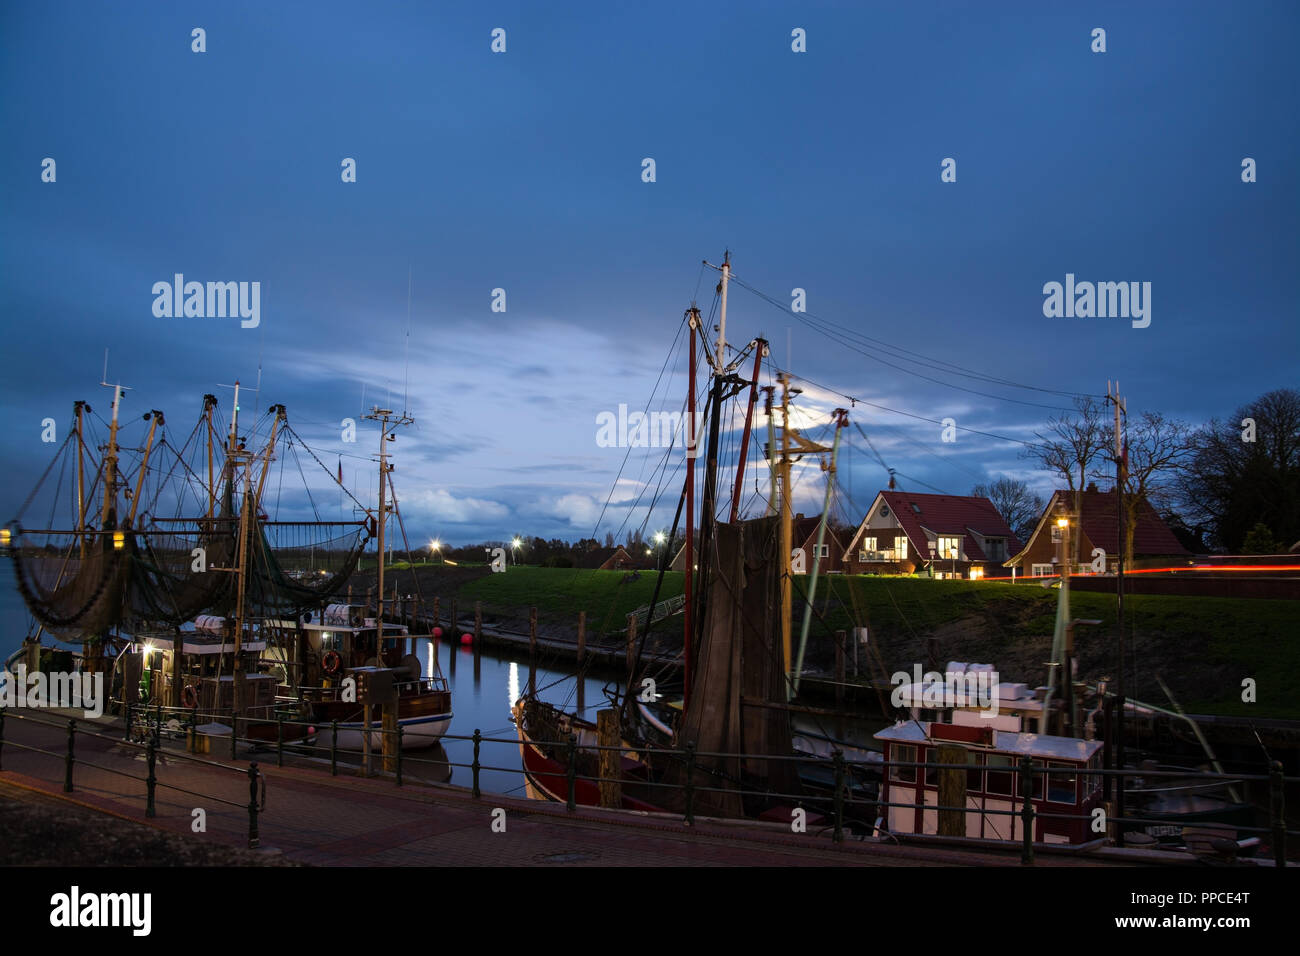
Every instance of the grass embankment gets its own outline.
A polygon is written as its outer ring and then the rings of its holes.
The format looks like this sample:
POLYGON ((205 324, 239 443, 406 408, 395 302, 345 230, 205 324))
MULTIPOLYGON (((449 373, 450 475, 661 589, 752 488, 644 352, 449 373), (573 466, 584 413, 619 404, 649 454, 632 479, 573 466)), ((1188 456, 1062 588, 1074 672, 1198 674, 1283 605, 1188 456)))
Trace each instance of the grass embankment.
MULTIPOLYGON (((1185 708, 1191 712, 1300 719, 1300 601, 1144 595, 1126 596, 1126 620, 1132 637, 1128 692, 1158 706, 1170 706, 1154 677, 1159 673, 1185 708), (1257 703, 1241 701, 1243 679, 1257 681, 1257 703)), ((1031 584, 833 576, 820 579, 808 656, 813 665, 828 666, 831 660, 830 632, 866 625, 888 671, 910 670, 914 663, 926 664, 931 639, 938 659, 993 662, 1004 679, 1036 684, 1044 681, 1057 604, 1057 592, 1031 584)), ((505 574, 483 574, 460 584, 456 595, 461 602, 482 600, 486 614, 525 621, 530 605, 539 608, 539 622, 575 629, 578 610, 586 610, 589 634, 622 628, 626 614, 649 603, 657 575, 642 571, 635 580, 626 572, 510 567, 505 574)), ((1114 596, 1090 592, 1071 592, 1071 617, 1101 620, 1101 625, 1076 629, 1076 648, 1081 676, 1092 679, 1115 674, 1114 628, 1116 613, 1114 596)), ((666 574, 659 600, 682 593, 683 575, 666 574)), ((801 620, 802 579, 796 579, 795 632, 801 620)))

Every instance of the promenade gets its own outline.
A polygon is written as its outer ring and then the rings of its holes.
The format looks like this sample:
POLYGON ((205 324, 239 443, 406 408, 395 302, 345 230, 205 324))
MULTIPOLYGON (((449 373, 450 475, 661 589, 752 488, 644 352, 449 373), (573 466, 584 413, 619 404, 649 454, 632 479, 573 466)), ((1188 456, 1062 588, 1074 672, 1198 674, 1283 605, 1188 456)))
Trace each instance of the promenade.
MULTIPOLYGON (((328 866, 814 866, 1020 866, 1018 850, 991 852, 880 844, 856 840, 850 833, 837 845, 828 830, 795 834, 777 826, 701 820, 692 828, 675 819, 583 808, 570 813, 563 805, 485 793, 477 800, 468 789, 422 782, 413 763, 399 789, 391 777, 361 778, 351 766, 331 777, 328 764, 298 757, 277 768, 276 753, 208 755, 197 761, 169 743, 157 752, 156 817, 145 818, 147 760, 142 750, 121 740, 122 729, 107 722, 78 724, 107 736, 76 735, 72 793, 64 793, 67 721, 54 712, 26 712, 32 719, 5 719, 0 784, 103 813, 108 827, 115 818, 148 824, 187 837, 238 847, 248 846, 249 762, 256 761, 265 781, 265 809, 257 815, 261 850, 301 864, 328 866), (207 832, 193 833, 193 823, 201 815, 207 832)), ((1036 866, 1096 866, 1115 860, 1039 853, 1036 866)))

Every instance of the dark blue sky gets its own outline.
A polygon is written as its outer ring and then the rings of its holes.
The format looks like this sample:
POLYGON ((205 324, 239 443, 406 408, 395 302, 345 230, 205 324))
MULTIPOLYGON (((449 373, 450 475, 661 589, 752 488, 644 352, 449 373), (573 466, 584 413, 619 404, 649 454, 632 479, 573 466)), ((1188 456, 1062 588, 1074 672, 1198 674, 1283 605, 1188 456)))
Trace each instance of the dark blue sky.
MULTIPOLYGON (((331 468, 343 453, 347 482, 368 495, 372 430, 344 445, 337 423, 375 400, 406 402, 418 423, 395 443, 398 485, 412 533, 461 542, 519 534, 589 536, 624 457, 594 441, 600 411, 644 407, 700 278, 700 262, 731 249, 737 276, 780 300, 803 287, 809 312, 892 344, 1015 382, 1096 394, 1119 378, 1133 414, 1147 408, 1197 423, 1298 379, 1298 5, 1283 3, 960 4, 130 4, 8 3, 0 8, 1 306, 5 346, 0 513, 14 515, 52 454, 39 422, 53 416, 63 430, 78 397, 108 415, 100 371, 133 387, 123 417, 161 407, 178 445, 190 432, 205 392, 263 375, 259 406, 278 401, 331 468), (261 282, 261 326, 250 330, 231 318, 155 318, 151 287, 178 272, 189 280, 261 282), (1043 316, 1043 285, 1070 273, 1080 280, 1151 282, 1151 323, 1043 316), (340 182, 342 158, 356 158, 357 183, 340 182), (507 53, 490 52, 492 28, 507 30, 507 53), (957 159, 957 182, 939 182, 944 157, 957 159), (1258 183, 1241 182, 1242 158, 1258 162, 1258 183), (191 53, 192 28, 206 29, 207 53, 191 53), (791 52, 793 28, 807 30, 807 53, 791 52), (507 313, 490 311, 495 287, 507 290, 507 313), (57 160, 57 182, 41 182, 43 158, 57 160), (656 160, 657 182, 641 182, 642 158, 656 160), (1106 53, 1091 52, 1093 28, 1106 29, 1106 53), (413 282, 408 346, 407 271, 413 282)), ((843 347, 740 288, 732 288, 728 338, 769 337, 775 362, 826 386, 900 410, 1026 439, 1053 411, 977 396, 922 380, 843 347)), ((891 468, 955 494, 981 479, 1009 473, 1051 487, 1009 444, 967 433, 943 444, 938 426, 859 406, 854 412, 891 468)), ((855 432, 842 469, 842 512, 857 518, 887 477, 855 432)), ((619 529, 654 462, 634 452, 598 533, 619 529)), ((924 372, 1017 399, 1067 405, 1064 398, 924 372)), ((815 426, 840 400, 809 387, 800 399, 815 426)), ((817 478, 800 479, 801 505, 817 510, 817 478)), ((675 408, 684 390, 684 362, 667 381, 675 408)), ((715 277, 706 274, 698 294, 707 313, 715 277)), ((648 518, 651 529, 671 523, 667 507, 648 518)))

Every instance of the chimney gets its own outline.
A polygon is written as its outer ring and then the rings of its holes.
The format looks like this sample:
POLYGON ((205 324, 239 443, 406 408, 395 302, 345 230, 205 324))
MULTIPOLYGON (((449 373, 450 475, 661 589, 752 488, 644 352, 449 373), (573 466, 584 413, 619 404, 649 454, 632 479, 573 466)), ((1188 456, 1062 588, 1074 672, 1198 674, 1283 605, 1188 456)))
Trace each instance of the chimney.
POLYGON ((1098 489, 1095 481, 1091 481, 1087 486, 1086 491, 1092 493, 1097 493, 1098 489))

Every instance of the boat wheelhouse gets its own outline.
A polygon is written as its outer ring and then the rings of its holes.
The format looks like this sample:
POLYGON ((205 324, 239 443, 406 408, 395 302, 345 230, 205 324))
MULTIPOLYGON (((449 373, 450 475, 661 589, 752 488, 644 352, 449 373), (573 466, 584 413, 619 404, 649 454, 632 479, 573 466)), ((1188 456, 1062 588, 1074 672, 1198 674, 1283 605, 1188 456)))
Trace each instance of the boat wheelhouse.
MULTIPOLYGON (((363 705, 344 683, 350 675, 359 687, 363 680, 390 679, 396 694, 404 751, 433 746, 445 733, 452 718, 450 690, 444 677, 423 675, 420 660, 414 653, 414 641, 405 625, 384 622, 381 635, 377 622, 364 605, 332 604, 321 610, 305 615, 301 622, 283 621, 267 622, 283 636, 276 646, 297 647, 297 660, 280 662, 287 674, 302 675, 299 680, 286 682, 281 693, 296 695, 309 706, 312 720, 322 725, 338 721, 340 749, 361 749, 363 742, 363 705)), ((380 724, 371 722, 370 746, 381 748, 380 724)))
POLYGON ((1034 841, 1046 843, 1082 844, 1098 836, 1090 828, 1092 810, 1102 803, 1101 760, 1102 742, 1028 733, 1009 732, 987 727, 919 721, 900 722, 873 735, 882 743, 888 768, 882 787, 882 804, 886 809, 887 830, 892 834, 939 834, 940 748, 957 747, 965 752, 964 787, 964 836, 1000 840, 1021 840, 1025 834, 1019 813, 1023 804, 1017 770, 1023 757, 1031 758, 1033 770, 1034 841), (925 766, 898 766, 894 763, 917 763, 925 766))

